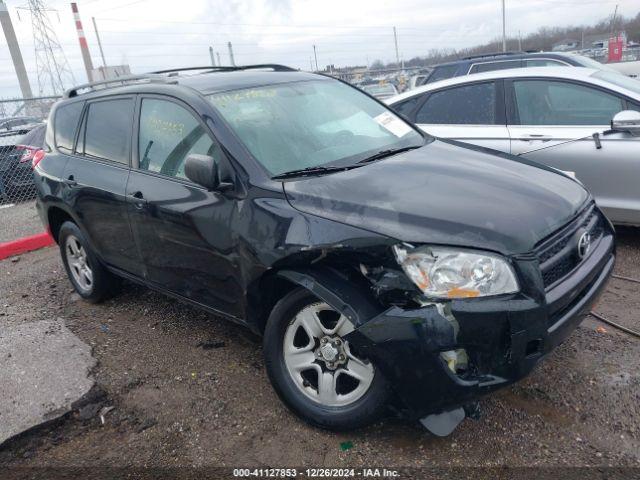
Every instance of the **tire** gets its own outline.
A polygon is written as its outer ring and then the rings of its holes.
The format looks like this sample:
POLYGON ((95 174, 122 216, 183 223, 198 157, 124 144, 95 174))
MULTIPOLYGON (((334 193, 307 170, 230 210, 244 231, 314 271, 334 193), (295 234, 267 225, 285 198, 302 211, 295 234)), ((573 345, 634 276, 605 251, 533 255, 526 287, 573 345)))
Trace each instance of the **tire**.
POLYGON ((66 220, 61 226, 58 236, 58 242, 63 263, 68 276, 75 290, 82 298, 91 303, 98 303, 114 295, 120 285, 120 279, 108 271, 100 262, 81 231, 75 223, 66 220))
POLYGON ((391 393, 387 382, 380 371, 370 362, 355 355, 353 349, 340 337, 354 329, 349 321, 305 289, 297 288, 281 299, 274 307, 267 322, 263 342, 266 369, 272 385, 281 399, 293 412, 313 425, 330 430, 348 430, 362 427, 377 421, 384 412, 391 393), (314 321, 301 321, 308 318, 321 318, 319 336, 307 334, 315 327, 306 327, 314 321), (319 348, 329 344, 327 357, 319 348), (356 372, 363 380, 355 380, 356 372), (344 354, 336 357, 336 352, 344 354))

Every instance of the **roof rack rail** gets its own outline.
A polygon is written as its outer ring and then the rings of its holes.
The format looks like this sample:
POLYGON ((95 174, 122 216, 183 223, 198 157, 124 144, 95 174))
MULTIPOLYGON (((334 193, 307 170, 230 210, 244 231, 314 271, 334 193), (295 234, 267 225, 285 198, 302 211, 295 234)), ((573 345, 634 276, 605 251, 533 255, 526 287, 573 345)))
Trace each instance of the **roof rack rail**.
POLYGON ((274 71, 283 72, 287 71, 289 72, 298 70, 284 65, 276 64, 252 64, 254 65, 230 66, 207 66, 185 67, 169 69, 151 72, 151 74, 166 74, 177 73, 187 71, 206 70, 212 73, 215 72, 240 71, 244 70, 261 69, 271 69, 274 71))
POLYGON ((101 89, 112 88, 116 86, 123 86, 129 84, 145 82, 152 83, 177 83, 176 77, 178 73, 186 71, 204 70, 212 73, 215 72, 238 71, 254 69, 271 69, 274 71, 288 72, 297 71, 296 69, 286 66, 277 64, 254 64, 256 65, 233 66, 208 66, 186 67, 162 70, 139 75, 129 75, 120 77, 77 85, 65 91, 63 98, 71 98, 79 95, 81 90, 95 91, 101 89))
POLYGON ((469 60, 487 57, 495 57, 504 56, 517 55, 525 53, 526 52, 516 51, 511 51, 507 52, 494 52, 488 53, 469 56, 463 58, 463 60, 469 60))
POLYGON ((112 88, 116 86, 122 86, 130 84, 143 82, 154 83, 176 83, 176 80, 163 75, 149 74, 144 74, 140 75, 129 75, 106 80, 97 81, 78 85, 64 92, 63 98, 70 98, 78 96, 81 90, 95 91, 101 89, 112 88))

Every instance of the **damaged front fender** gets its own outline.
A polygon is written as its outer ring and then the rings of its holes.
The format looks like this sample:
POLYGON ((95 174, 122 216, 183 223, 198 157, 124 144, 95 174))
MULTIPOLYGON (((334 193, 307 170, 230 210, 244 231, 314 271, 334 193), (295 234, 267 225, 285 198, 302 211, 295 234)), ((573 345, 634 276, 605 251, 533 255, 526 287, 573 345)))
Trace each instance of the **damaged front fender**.
POLYGON ((334 309, 347 317, 355 327, 361 326, 380 312, 381 308, 377 302, 360 287, 352 284, 342 273, 327 267, 319 267, 297 270, 283 270, 278 272, 278 276, 282 277, 307 289, 334 309))
POLYGON ((502 383, 502 379, 489 376, 468 380, 455 373, 444 354, 458 352, 460 327, 450 308, 452 302, 437 302, 414 308, 404 308, 400 306, 384 307, 373 294, 352 282, 342 273, 327 266, 296 270, 291 269, 278 272, 279 276, 305 288, 349 319, 354 324, 354 330, 344 338, 363 358, 369 358, 394 388, 400 401, 398 407, 407 418, 417 419, 434 412, 446 410, 454 406, 463 405, 475 399, 481 391, 488 391, 487 385, 502 383))

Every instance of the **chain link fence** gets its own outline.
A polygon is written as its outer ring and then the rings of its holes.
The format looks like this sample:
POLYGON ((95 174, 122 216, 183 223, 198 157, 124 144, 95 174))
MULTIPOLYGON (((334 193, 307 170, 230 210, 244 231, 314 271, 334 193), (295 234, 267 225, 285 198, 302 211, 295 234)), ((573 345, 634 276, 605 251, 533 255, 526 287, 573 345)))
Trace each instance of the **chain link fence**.
POLYGON ((0 242, 10 241, 25 235, 36 233, 43 230, 34 209, 35 187, 31 163, 41 155, 44 144, 47 117, 51 107, 58 97, 39 97, 30 99, 8 99, 0 100, 0 222, 3 226, 0 236, 0 242))

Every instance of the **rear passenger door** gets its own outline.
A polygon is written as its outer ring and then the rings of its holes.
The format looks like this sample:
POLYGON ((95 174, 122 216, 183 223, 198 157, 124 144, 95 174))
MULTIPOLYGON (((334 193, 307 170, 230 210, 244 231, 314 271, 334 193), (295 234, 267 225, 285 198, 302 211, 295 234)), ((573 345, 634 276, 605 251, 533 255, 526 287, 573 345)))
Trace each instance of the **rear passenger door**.
POLYGON ((414 113, 415 122, 422 129, 433 136, 453 139, 477 145, 507 152, 509 151, 509 135, 506 126, 502 81, 488 81, 456 86, 431 92, 426 97, 414 113))
POLYGON ((77 214, 91 243, 105 263, 137 276, 143 276, 143 266, 129 225, 125 192, 130 166, 131 137, 135 100, 134 96, 115 96, 87 102, 76 145, 66 165, 63 177, 66 201, 77 214))
POLYGON ((138 102, 138 114, 134 166, 127 187, 128 206, 132 229, 140 246, 147 273, 148 281, 161 288, 217 310, 236 316, 241 315, 239 297, 242 293, 241 287, 234 288, 235 268, 230 223, 235 201, 217 192, 211 192, 187 179, 184 172, 186 157, 192 153, 220 157, 221 149, 195 112, 185 104, 169 97, 144 94, 138 102))

